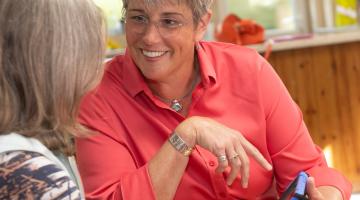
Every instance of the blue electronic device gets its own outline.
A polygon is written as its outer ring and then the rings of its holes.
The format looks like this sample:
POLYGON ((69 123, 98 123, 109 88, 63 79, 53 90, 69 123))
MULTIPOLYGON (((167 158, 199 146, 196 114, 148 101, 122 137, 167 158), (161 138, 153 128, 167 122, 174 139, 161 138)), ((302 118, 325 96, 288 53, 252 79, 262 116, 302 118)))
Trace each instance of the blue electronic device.
POLYGON ((308 175, 304 172, 300 172, 294 181, 292 182, 291 183, 286 190, 282 195, 280 198, 280 200, 308 200, 308 198, 305 191, 306 189, 306 182, 307 184, 308 175))

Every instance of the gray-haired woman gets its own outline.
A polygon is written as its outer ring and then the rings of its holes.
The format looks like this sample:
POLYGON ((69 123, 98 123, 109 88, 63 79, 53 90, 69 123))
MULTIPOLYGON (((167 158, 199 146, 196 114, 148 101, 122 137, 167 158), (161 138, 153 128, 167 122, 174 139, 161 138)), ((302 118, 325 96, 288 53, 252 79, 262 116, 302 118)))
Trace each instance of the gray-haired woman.
POLYGON ((98 83, 103 73, 102 62, 105 45, 104 24, 102 14, 91 0, 0 0, 0 7, 0 199, 82 199, 79 189, 71 178, 71 174, 61 160, 62 156, 55 156, 55 154, 73 155, 73 136, 83 128, 76 122, 77 110, 80 100, 84 94, 98 83))
POLYGON ((102 82, 95 92, 87 97, 82 107, 80 119, 82 123, 99 133, 95 136, 77 140, 77 153, 79 166, 88 199, 139 199, 143 200, 162 199, 252 199, 271 198, 266 195, 275 178, 278 192, 282 193, 300 171, 305 171, 316 179, 316 187, 313 178, 309 179, 307 191, 311 199, 348 199, 351 192, 351 185, 342 175, 327 166, 322 154, 313 143, 302 119, 300 112, 271 66, 253 50, 230 44, 201 41, 211 17, 211 0, 123 0, 125 11, 127 49, 125 55, 116 56, 108 65, 102 82))

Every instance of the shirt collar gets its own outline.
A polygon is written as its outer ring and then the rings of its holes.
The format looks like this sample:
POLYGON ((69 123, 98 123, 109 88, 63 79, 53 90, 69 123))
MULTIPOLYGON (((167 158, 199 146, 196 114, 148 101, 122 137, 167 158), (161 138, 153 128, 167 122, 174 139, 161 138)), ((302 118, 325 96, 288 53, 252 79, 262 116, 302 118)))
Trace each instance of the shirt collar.
POLYGON ((214 63, 212 59, 214 59, 215 58, 208 56, 206 52, 204 47, 202 46, 202 42, 200 42, 196 44, 196 49, 199 63, 202 77, 201 76, 202 82, 202 83, 206 88, 211 86, 211 85, 216 83, 216 74, 215 69, 213 63, 214 63))
POLYGON ((140 71, 135 64, 128 50, 126 49, 124 57, 123 66, 124 67, 122 71, 125 74, 122 74, 123 80, 123 84, 126 89, 131 95, 133 97, 134 97, 139 93, 143 91, 148 89, 148 86, 147 86, 144 78, 140 71))

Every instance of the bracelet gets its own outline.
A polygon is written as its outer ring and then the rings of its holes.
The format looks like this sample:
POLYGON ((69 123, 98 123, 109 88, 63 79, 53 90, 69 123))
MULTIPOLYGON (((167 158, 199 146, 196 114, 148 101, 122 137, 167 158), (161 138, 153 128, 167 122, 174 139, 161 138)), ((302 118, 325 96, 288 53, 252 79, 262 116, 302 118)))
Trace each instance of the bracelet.
POLYGON ((173 132, 169 138, 168 140, 169 142, 174 148, 185 156, 189 156, 192 152, 193 151, 193 147, 189 147, 186 143, 177 133, 173 132))

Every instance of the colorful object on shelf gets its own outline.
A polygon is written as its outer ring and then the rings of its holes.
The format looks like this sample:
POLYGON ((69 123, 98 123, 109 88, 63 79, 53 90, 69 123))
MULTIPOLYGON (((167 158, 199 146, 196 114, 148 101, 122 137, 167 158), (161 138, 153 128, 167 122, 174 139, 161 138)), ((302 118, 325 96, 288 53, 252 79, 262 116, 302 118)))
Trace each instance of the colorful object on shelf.
POLYGON ((264 41, 264 37, 265 31, 263 27, 255 22, 255 21, 248 19, 242 19, 237 16, 234 14, 229 14, 224 20, 222 24, 221 29, 220 31, 216 29, 215 30, 215 36, 216 40, 223 42, 227 42, 236 44, 245 45, 251 44, 260 43, 264 41))
POLYGON ((341 27, 341 26, 356 25, 357 23, 357 14, 358 16, 357 9, 357 0, 336 0, 335 5, 336 14, 335 17, 335 22, 336 26, 341 27))

